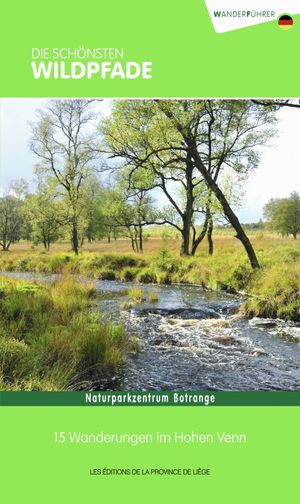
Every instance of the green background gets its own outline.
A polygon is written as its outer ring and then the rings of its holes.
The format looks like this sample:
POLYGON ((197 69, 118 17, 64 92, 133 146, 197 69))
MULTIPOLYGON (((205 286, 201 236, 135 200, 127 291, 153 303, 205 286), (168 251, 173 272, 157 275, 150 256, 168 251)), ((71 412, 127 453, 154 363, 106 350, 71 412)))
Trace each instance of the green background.
POLYGON ((81 96, 110 97, 148 96, 155 97, 208 97, 299 96, 299 86, 300 68, 297 55, 299 46, 300 16, 295 16, 294 28, 287 32, 279 29, 275 20, 267 23, 222 34, 215 32, 203 0, 152 0, 148 2, 137 0, 117 0, 109 2, 90 0, 80 3, 55 0, 44 4, 37 0, 26 2, 4 2, 1 8, 0 53, 1 68, 0 97, 77 97, 81 96), (31 68, 31 47, 78 47, 123 47, 128 60, 153 62, 153 78, 149 80, 116 81, 96 79, 72 81, 34 80, 31 68))
POLYGON ((298 493, 299 459, 299 408, 265 407, 179 408, 125 408, 43 407, 24 407, 19 409, 7 407, 1 409, 0 447, 1 451, 1 498, 3 502, 16 503, 79 503, 83 502, 178 503, 183 502, 268 503, 296 502, 298 493), (142 445, 135 447, 124 445, 59 445, 54 443, 53 431, 76 431, 85 432, 149 433, 164 432, 234 432, 247 433, 248 445, 204 445, 142 445), (161 467, 211 467, 212 476, 89 476, 89 468, 161 467))

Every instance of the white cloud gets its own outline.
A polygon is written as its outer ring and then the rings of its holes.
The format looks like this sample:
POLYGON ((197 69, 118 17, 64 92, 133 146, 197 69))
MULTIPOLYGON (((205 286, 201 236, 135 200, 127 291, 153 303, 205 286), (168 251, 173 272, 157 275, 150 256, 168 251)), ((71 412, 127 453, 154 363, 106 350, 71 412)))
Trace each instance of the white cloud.
POLYGON ((273 145, 270 147, 264 148, 260 165, 255 172, 250 175, 245 189, 246 193, 245 199, 242 208, 238 213, 242 221, 246 222, 257 221, 262 217, 262 208, 270 198, 276 198, 285 197, 295 190, 300 192, 300 109, 285 109, 280 110, 278 114, 279 119, 278 126, 278 137, 274 138, 273 145))

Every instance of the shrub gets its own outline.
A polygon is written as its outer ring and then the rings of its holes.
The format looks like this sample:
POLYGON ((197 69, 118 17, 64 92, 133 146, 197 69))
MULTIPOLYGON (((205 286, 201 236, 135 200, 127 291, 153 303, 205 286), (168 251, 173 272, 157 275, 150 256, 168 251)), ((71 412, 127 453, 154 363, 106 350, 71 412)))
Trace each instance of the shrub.
POLYGON ((10 337, 0 337, 0 374, 2 375, 3 379, 11 381, 18 373, 18 367, 19 369, 27 356, 28 346, 23 342, 10 337))
POLYGON ((240 290, 249 287, 254 274, 254 271, 249 264, 239 264, 233 271, 227 280, 227 284, 229 288, 236 290, 240 290))
POLYGON ((50 261, 49 266, 50 271, 54 273, 60 273, 62 272, 65 265, 70 262, 71 258, 70 256, 66 255, 56 255, 50 257, 50 261))
POLYGON ((162 271, 172 273, 177 271, 180 267, 180 260, 177 259, 171 256, 167 247, 162 247, 154 261, 155 266, 162 271))
POLYGON ((291 302, 289 302, 284 305, 279 306, 277 310, 277 316, 281 318, 287 319, 289 320, 300 321, 300 292, 299 295, 298 299, 291 300, 291 302))
POLYGON ((21 271, 25 272, 29 270, 30 270, 30 268, 28 269, 30 258, 29 257, 25 258, 27 257, 18 259, 14 262, 12 267, 13 271, 21 271))
POLYGON ((116 270, 121 270, 127 267, 131 268, 136 267, 144 267, 147 263, 144 258, 139 258, 130 256, 122 255, 118 256, 110 255, 104 255, 100 257, 94 257, 91 262, 92 267, 100 268, 100 269, 105 267, 109 269, 116 270))
POLYGON ((119 270, 124 268, 125 267, 135 267, 139 265, 140 261, 139 259, 133 257, 127 256, 109 256, 108 261, 109 266, 114 269, 119 270))
POLYGON ((157 275, 157 282, 160 284, 171 284, 171 276, 169 272, 167 271, 162 271, 164 272, 159 272, 157 275))
POLYGON ((292 262, 297 263, 300 259, 300 250, 290 249, 289 248, 286 252, 285 262, 288 263, 292 262))
POLYGON ((99 279, 106 280, 114 280, 116 279, 116 275, 114 271, 111 269, 108 269, 101 271, 99 275, 99 279))
POLYGON ((259 294, 254 298, 249 299, 242 308, 242 312, 245 316, 278 317, 295 320, 300 320, 300 304, 299 287, 300 283, 299 274, 287 265, 283 264, 280 266, 274 266, 266 271, 261 271, 260 276, 255 286, 255 291, 259 294))
POLYGON ((122 270, 121 276, 122 280, 127 281, 133 281, 135 278, 138 270, 137 269, 137 268, 128 267, 122 270))
POLYGON ((138 282, 143 283, 156 283, 156 275, 154 271, 149 269, 144 269, 138 274, 137 278, 138 282))

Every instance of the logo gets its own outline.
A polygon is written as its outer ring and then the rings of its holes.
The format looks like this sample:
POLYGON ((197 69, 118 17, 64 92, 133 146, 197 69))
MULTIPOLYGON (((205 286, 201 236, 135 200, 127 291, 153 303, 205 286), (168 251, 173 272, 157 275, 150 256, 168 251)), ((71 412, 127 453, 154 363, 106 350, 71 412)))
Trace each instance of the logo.
POLYGON ((290 15, 286 14, 282 14, 278 19, 278 25, 281 29, 285 30, 289 30, 293 27, 294 21, 293 23, 293 19, 290 15))

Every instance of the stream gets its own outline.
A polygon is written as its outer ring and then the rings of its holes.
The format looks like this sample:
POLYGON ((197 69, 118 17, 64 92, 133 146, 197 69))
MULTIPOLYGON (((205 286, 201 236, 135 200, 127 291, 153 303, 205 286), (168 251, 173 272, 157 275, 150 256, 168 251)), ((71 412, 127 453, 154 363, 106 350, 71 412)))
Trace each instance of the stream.
MULTIPOLYGON (((125 363, 114 378, 109 388, 120 390, 300 390, 300 324, 280 320, 254 318, 250 320, 241 320, 237 313, 242 300, 242 296, 204 290, 200 287, 187 285, 145 285, 115 281, 97 280, 96 289, 104 294, 98 304, 101 315, 106 320, 122 322, 125 326, 127 333, 132 336, 138 335, 140 339, 138 352, 129 352, 125 363), (127 289, 142 288, 147 300, 128 311, 120 310, 120 304, 128 299, 127 289), (149 302, 148 297, 149 292, 157 294, 158 298, 157 302, 149 302)), ((22 279, 53 281, 58 275, 43 275, 24 273, 4 273, 22 279)), ((99 382, 95 388, 102 389, 99 382)))

